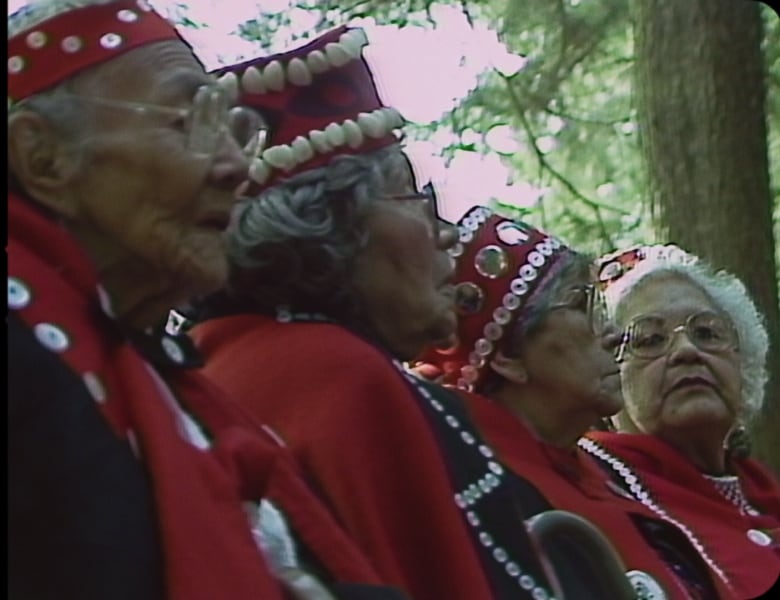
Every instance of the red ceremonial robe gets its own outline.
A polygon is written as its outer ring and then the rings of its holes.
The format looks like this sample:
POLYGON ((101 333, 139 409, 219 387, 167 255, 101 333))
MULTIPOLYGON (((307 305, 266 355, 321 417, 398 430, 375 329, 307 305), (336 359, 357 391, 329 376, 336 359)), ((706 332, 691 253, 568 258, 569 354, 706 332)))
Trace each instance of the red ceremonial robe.
POLYGON ((270 498, 283 513, 299 539, 337 581, 379 583, 377 575, 300 478, 288 452, 269 435, 258 435, 261 426, 233 404, 210 382, 194 371, 168 368, 155 371, 101 309, 99 284, 90 260, 65 230, 26 202, 9 194, 9 325, 14 325, 9 340, 9 468, 10 590, 48 589, 33 596, 60 598, 167 598, 173 600, 280 600, 287 597, 269 571, 251 533, 243 502, 270 498), (203 450, 190 443, 184 431, 180 406, 185 407, 211 437, 211 448, 203 450), (150 512, 134 516, 132 505, 111 513, 132 492, 146 503, 151 487, 150 512), (73 438, 78 425, 90 421, 90 436, 105 433, 98 448, 88 439, 73 438), (58 422, 58 417, 81 400, 72 422, 58 422), (27 539, 21 523, 40 527, 36 539, 27 539), (159 554, 161 560, 142 562, 144 552, 159 554), (119 574, 107 579, 97 561, 119 574), (131 555, 127 547, 131 539, 141 551, 131 555), (46 510, 30 510, 30 501, 41 503, 46 510), (145 529, 144 540, 134 538, 137 527, 145 529), (115 465, 123 465, 123 473, 112 474, 115 465), (56 562, 69 562, 65 573, 56 562))
POLYGON ((336 324, 303 322, 281 323, 265 315, 238 315, 209 320, 195 327, 191 332, 206 361, 205 372, 249 410, 272 426, 292 450, 306 475, 387 582, 407 590, 415 600, 488 600, 494 596, 461 514, 453 501, 454 492, 438 442, 405 378, 382 351, 336 324))
MULTIPOLYGON (((535 486, 554 508, 574 512, 586 518, 599 528, 612 543, 629 571, 640 571, 654 579, 666 592, 667 598, 684 599, 690 597, 688 589, 674 573, 673 566, 665 562, 654 548, 650 546, 632 519, 632 514, 652 518, 657 516, 638 502, 627 497, 610 482, 604 471, 586 454, 578 449, 566 450, 554 447, 539 440, 522 421, 499 404, 483 396, 460 391, 481 432, 493 446, 506 465, 535 486)), ((721 589, 722 598, 730 597, 721 589)))
POLYGON ((610 455, 619 459, 636 474, 652 500, 671 516, 687 526, 700 541, 705 551, 724 574, 734 591, 734 598, 743 599, 759 597, 778 581, 780 574, 780 485, 767 469, 752 459, 739 459, 732 462, 733 473, 738 476, 744 494, 750 504, 759 514, 746 514, 719 493, 711 482, 705 478, 683 454, 657 437, 650 435, 594 432, 587 435, 610 455))

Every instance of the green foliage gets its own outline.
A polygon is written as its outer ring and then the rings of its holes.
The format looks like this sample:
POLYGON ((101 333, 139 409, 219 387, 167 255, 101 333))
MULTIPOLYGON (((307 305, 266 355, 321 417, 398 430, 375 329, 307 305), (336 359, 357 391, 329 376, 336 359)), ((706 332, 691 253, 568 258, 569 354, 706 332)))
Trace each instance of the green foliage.
MULTIPOLYGON (((655 241, 638 140, 636 113, 632 95, 634 52, 629 0, 397 0, 298 0, 290 8, 316 14, 314 30, 297 36, 303 38, 356 18, 367 18, 379 25, 438 27, 431 10, 438 4, 458 7, 472 24, 490 26, 511 53, 528 58, 525 66, 514 74, 491 70, 481 74, 478 85, 460 104, 434 124, 409 126, 408 136, 413 139, 431 139, 444 129, 454 133, 457 141, 441 149, 442 156, 452 158, 458 150, 486 154, 497 152, 488 143, 488 131, 497 126, 510 126, 521 149, 501 158, 510 169, 512 180, 548 190, 533 207, 515 207, 519 216, 552 232, 581 250, 598 253, 634 243, 655 241)), ((773 9, 763 6, 766 33, 767 111, 776 239, 780 239, 780 66, 780 21, 773 9)), ((265 48, 281 37, 293 41, 297 35, 290 33, 292 9, 275 14, 260 13, 257 18, 241 25, 239 34, 265 48)), ((507 204, 506 200, 485 198, 483 202, 507 204)), ((780 244, 776 244, 778 261, 780 266, 780 244)))

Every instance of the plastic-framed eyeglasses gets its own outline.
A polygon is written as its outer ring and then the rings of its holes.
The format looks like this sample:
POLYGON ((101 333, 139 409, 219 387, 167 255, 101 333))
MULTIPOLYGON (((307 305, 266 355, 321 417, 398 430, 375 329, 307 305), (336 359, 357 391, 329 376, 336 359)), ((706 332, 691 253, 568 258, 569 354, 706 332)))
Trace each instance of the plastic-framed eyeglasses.
POLYGON ((562 300, 551 305, 547 310, 564 309, 582 310, 586 314, 591 331, 597 336, 602 335, 606 329, 609 320, 606 302, 603 294, 601 290, 597 285, 591 284, 585 284, 570 288, 564 292, 562 300))
POLYGON ((653 315, 645 315, 634 318, 624 331, 616 358, 618 362, 626 361, 629 355, 640 359, 653 359, 668 353, 676 335, 683 332, 694 345, 703 352, 715 353, 738 348, 738 337, 732 323, 727 317, 711 311, 701 311, 688 316, 683 324, 671 325, 663 318, 653 315))
POLYGON ((417 201, 421 202, 427 218, 432 224, 434 239, 438 239, 439 231, 439 220, 437 206, 437 197, 432 183, 429 182, 423 186, 419 192, 415 192, 403 194, 390 194, 385 196, 386 199, 398 201, 417 201))
POLYGON ((213 83, 199 87, 194 96, 192 106, 188 108, 177 108, 146 103, 64 93, 60 94, 88 103, 114 109, 130 111, 142 116, 160 117, 168 120, 171 125, 181 129, 187 138, 187 149, 197 155, 214 156, 226 132, 231 135, 249 159, 256 157, 262 149, 268 127, 261 115, 252 109, 240 106, 230 106, 228 93, 217 84, 213 83))

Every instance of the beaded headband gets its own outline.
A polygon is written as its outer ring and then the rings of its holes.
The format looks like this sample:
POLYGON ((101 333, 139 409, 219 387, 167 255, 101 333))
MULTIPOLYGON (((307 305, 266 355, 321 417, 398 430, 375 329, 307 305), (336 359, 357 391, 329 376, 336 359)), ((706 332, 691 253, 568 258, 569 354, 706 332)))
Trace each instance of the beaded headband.
POLYGON ((35 5, 9 17, 9 29, 13 20, 22 22, 36 11, 48 11, 52 14, 8 38, 8 95, 9 105, 53 86, 85 69, 110 60, 128 51, 150 43, 166 40, 179 40, 185 43, 173 25, 153 10, 145 0, 119 0, 79 6, 78 2, 51 2, 46 6, 35 5))
POLYGON ((371 71, 362 56, 362 49, 368 42, 362 29, 342 26, 324 34, 304 46, 291 51, 248 61, 216 71, 223 86, 236 86, 240 104, 259 110, 269 125, 267 147, 252 163, 249 172, 253 184, 265 187, 270 185, 277 179, 326 165, 335 155, 364 153, 399 142, 394 130, 405 123, 398 111, 382 105, 371 71))
POLYGON ((642 265, 655 265, 659 263, 670 264, 694 264, 700 261, 698 257, 687 252, 675 244, 656 244, 654 245, 638 245, 604 255, 596 260, 597 276, 599 284, 604 292, 609 305, 613 304, 615 299, 628 282, 623 277, 630 273, 638 274, 636 270, 641 271, 642 265))
POLYGON ((549 280, 548 275, 562 266, 574 253, 559 240, 523 222, 501 216, 484 207, 476 207, 469 210, 458 223, 459 242, 449 251, 456 260, 454 281, 456 310, 458 314, 457 343, 453 348, 431 350, 420 360, 441 370, 443 383, 471 391, 479 384, 500 342, 511 329, 529 301, 549 280))

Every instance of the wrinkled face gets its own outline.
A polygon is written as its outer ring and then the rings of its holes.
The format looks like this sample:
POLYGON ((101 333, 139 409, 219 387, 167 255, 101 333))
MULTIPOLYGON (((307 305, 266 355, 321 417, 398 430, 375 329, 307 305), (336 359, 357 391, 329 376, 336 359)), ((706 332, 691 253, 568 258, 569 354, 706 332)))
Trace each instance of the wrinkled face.
MULTIPOLYGON (((213 291, 227 280, 227 264, 223 236, 234 201, 234 190, 244 180, 248 165, 238 146, 226 131, 221 134, 211 153, 194 152, 188 141, 186 121, 172 113, 143 113, 85 102, 96 123, 85 144, 86 157, 69 190, 78 205, 73 229, 89 247, 112 299, 114 313, 132 323, 143 325, 170 306, 197 295, 213 291)), ((116 59, 117 69, 78 94, 189 110, 199 86, 213 82, 183 43, 172 41, 145 46, 116 59)))
POLYGON ((374 329, 395 355, 402 360, 410 359, 417 355, 425 345, 445 339, 454 333, 456 325, 451 280, 453 273, 453 263, 446 251, 456 242, 454 229, 443 224, 437 227, 429 207, 420 199, 398 199, 393 197, 415 193, 411 172, 405 167, 389 182, 384 196, 375 201, 366 222, 368 242, 355 261, 352 280, 363 301, 374 329))
MULTIPOLYGON (((693 427, 709 428, 715 436, 723 436, 735 421, 741 402, 740 362, 737 349, 733 348, 710 352, 703 351, 695 345, 684 331, 674 332, 668 352, 655 358, 640 358, 628 353, 620 367, 627 412, 640 431, 670 439, 693 427)), ((625 326, 639 316, 652 315, 662 318, 671 329, 684 324, 690 315, 703 311, 720 312, 703 291, 683 276, 666 275, 640 284, 620 307, 620 324, 625 326)))
POLYGON ((585 306, 581 303, 550 310, 539 325, 523 340, 521 354, 526 368, 529 383, 545 391, 550 402, 555 404, 562 414, 589 413, 594 421, 614 414, 623 407, 620 385, 619 368, 615 361, 612 350, 617 338, 614 327, 607 323, 602 335, 596 335, 593 331, 585 306))

